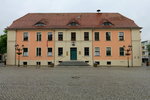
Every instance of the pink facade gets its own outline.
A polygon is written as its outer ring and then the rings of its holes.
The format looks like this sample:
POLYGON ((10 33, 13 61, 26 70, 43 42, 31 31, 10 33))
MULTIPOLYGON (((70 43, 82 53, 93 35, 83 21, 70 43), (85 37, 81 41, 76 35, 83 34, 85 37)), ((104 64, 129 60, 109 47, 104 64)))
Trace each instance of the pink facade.
MULTIPOLYGON (((98 30, 99 29, 93 31, 93 56, 94 61, 95 60, 125 60, 127 59, 126 56, 120 56, 119 52, 120 54, 119 48, 124 46, 124 44, 127 48, 127 46, 132 44, 131 41, 131 31, 128 29, 111 30, 105 29, 107 30, 103 29, 100 29, 98 30), (99 47, 100 49, 100 56, 96 56, 94 55, 94 51, 95 47, 99 47), (124 39, 123 41, 119 41, 119 37, 118 33, 120 32, 124 32, 124 39), (106 47, 111 47, 111 56, 106 56, 106 47), (110 32, 111 34, 111 39, 110 41, 106 41, 106 32, 110 32), (95 41, 94 38, 94 34, 95 32, 99 32, 99 41, 95 41)), ((131 60, 131 56, 130 54, 130 58, 131 60)))
MULTIPOLYGON (((52 32, 53 40, 54 38, 54 33, 53 31, 49 31, 43 30, 42 31, 38 30, 28 30, 24 31, 20 30, 21 31, 17 31, 16 39, 16 43, 20 45, 24 45, 24 48, 28 48, 28 56, 23 56, 22 54, 21 59, 22 60, 53 60, 54 58, 54 52, 53 53, 52 51, 52 56, 48 56, 47 53, 47 49, 48 47, 52 48, 53 51, 54 51, 54 40, 50 41, 48 41, 47 36, 48 32, 52 32), (39 47, 42 49, 42 52, 40 57, 36 56, 36 48, 39 47), (28 41, 23 41, 23 34, 24 32, 28 32, 28 41), (37 37, 36 36, 37 32, 41 32, 42 33, 41 40, 42 41, 37 41, 37 37)), ((17 58, 17 55, 16 56, 17 58)))

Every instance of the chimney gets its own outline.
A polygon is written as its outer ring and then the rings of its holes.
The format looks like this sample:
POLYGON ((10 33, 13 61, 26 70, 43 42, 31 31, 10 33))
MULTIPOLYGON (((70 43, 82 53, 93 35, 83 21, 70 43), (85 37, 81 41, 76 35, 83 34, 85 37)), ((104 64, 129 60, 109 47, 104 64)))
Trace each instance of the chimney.
POLYGON ((99 9, 97 10, 98 14, 101 10, 99 9))

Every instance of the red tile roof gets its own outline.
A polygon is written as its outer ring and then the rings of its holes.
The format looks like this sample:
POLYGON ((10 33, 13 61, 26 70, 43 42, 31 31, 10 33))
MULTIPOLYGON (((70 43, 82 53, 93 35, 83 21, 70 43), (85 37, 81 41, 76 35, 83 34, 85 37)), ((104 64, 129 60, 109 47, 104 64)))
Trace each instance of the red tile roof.
POLYGON ((118 13, 30 13, 14 21, 7 29, 35 29, 39 28, 44 29, 48 28, 46 29, 67 28, 142 28, 138 26, 134 23, 134 21, 118 13), (71 21, 76 22, 80 25, 74 26, 72 26, 68 25, 71 21), (45 24, 44 26, 35 26, 36 22, 37 23, 40 22, 41 22, 45 24), (108 21, 113 24, 111 25, 103 25, 104 22, 108 21))

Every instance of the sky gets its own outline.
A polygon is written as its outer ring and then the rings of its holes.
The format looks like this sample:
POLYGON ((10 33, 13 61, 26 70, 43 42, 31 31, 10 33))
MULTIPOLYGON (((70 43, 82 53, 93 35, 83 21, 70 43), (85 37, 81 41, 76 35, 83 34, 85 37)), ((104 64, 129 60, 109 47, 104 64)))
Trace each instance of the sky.
POLYGON ((0 0, 0 34, 4 34, 3 31, 5 28, 12 24, 13 21, 23 16, 28 13, 50 13, 55 12, 53 13, 74 12, 91 12, 96 13, 97 9, 100 9, 102 13, 105 12, 110 13, 108 12, 112 13, 116 12, 121 14, 135 21, 135 22, 138 26, 142 27, 142 31, 141 36, 142 41, 145 40, 150 40, 150 0, 0 0))

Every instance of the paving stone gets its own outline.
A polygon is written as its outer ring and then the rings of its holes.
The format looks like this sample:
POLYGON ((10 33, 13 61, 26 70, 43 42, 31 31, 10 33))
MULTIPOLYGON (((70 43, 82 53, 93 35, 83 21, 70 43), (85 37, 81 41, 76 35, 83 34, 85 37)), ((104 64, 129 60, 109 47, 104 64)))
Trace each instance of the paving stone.
POLYGON ((57 68, 41 67, 37 69, 36 67, 14 67, 10 66, 8 67, 0 67, 0 100, 150 100, 150 67, 139 67, 135 68, 117 67, 101 67, 97 68, 91 67, 84 67, 84 68, 77 66, 79 67, 62 67, 64 68, 59 67, 57 68))

